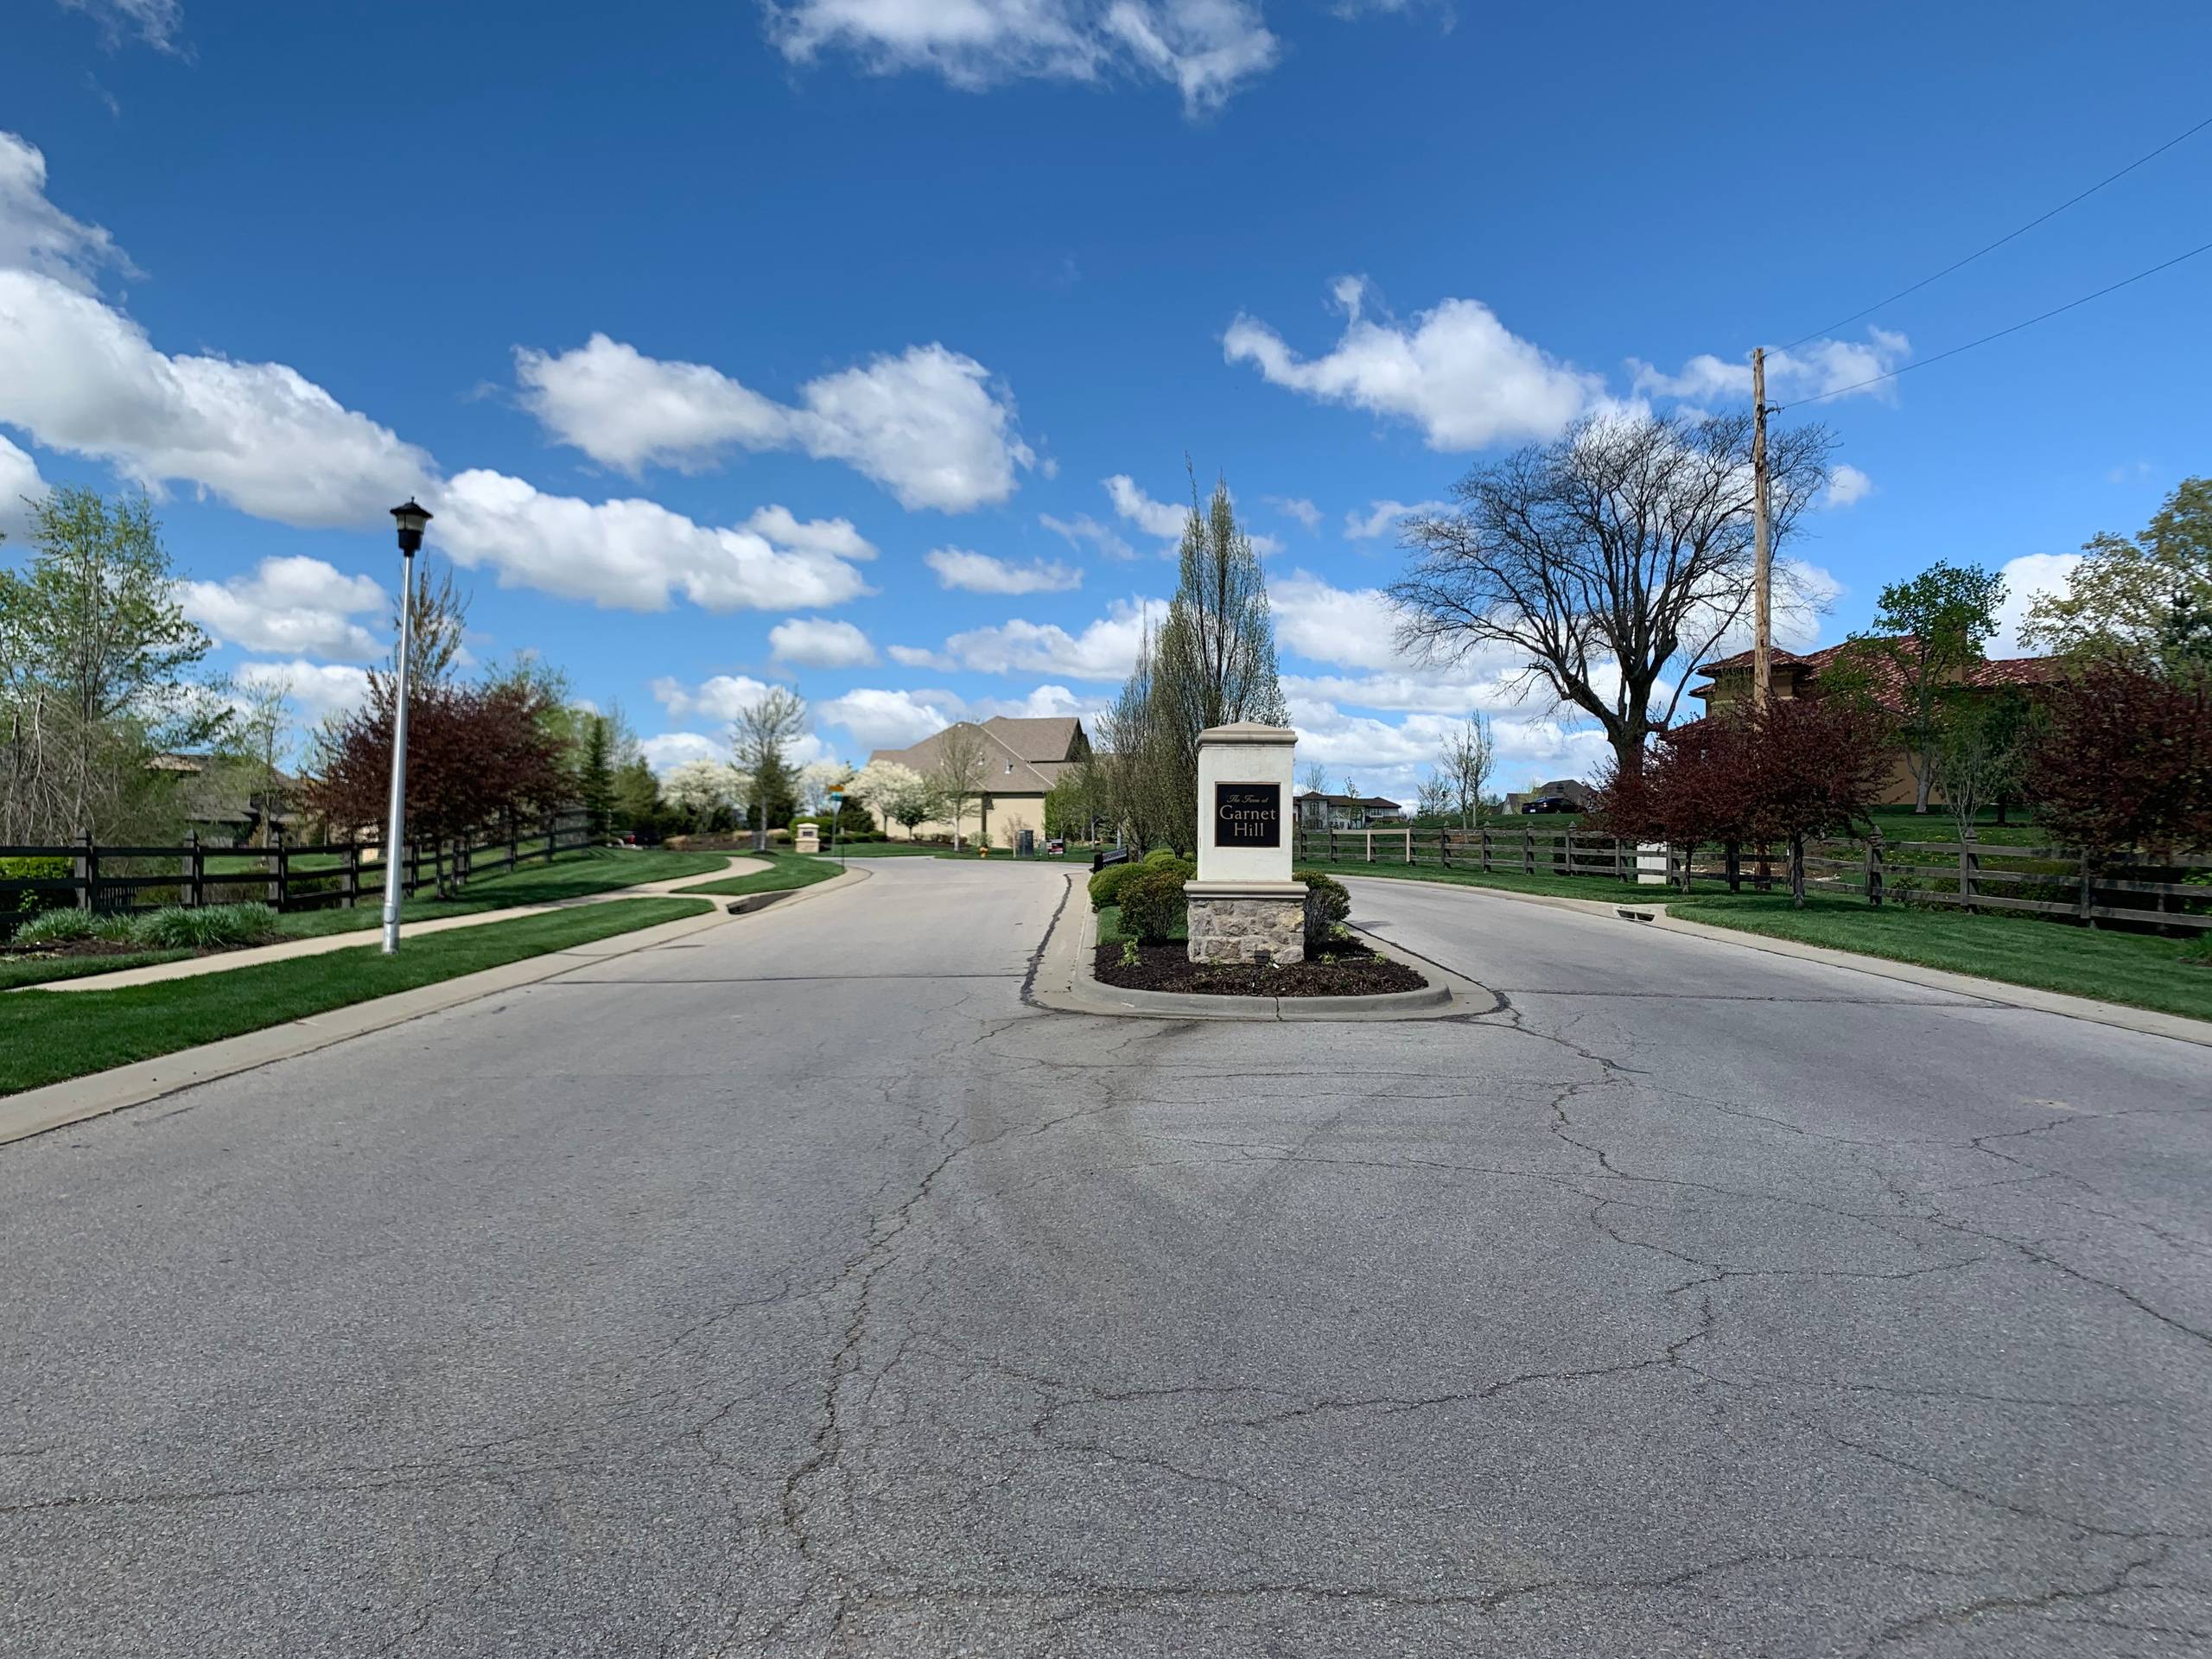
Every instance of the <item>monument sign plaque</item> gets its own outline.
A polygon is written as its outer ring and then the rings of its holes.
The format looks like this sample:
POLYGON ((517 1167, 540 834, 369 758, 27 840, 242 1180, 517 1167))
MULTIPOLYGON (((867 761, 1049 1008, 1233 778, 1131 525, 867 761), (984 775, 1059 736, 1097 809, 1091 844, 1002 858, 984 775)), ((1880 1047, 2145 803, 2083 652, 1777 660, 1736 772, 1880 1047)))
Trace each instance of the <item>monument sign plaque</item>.
POLYGON ((1207 729, 1199 738, 1197 879, 1187 882, 1189 959, 1202 963, 1294 963, 1304 960, 1306 888, 1291 879, 1291 847, 1284 825, 1291 790, 1295 733, 1287 728, 1238 723, 1207 729))
POLYGON ((1271 848, 1280 845, 1282 815, 1281 786, 1275 784, 1217 783, 1215 787, 1216 840, 1223 846, 1271 848))

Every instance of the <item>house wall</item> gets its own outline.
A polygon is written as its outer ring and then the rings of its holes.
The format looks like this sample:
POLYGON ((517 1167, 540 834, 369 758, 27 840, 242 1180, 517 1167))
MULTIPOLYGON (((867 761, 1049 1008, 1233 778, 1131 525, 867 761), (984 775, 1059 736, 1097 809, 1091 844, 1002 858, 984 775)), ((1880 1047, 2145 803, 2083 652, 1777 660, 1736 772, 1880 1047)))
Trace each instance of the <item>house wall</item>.
MULTIPOLYGON (((1030 828, 1039 842, 1044 839, 1044 798, 1043 793, 1003 794, 992 792, 986 820, 988 844, 995 849, 1011 850, 1018 846, 1020 829, 1030 828)), ((918 825, 912 834, 916 839, 950 839, 954 830, 950 820, 930 820, 918 825)), ((963 846, 978 838, 979 815, 976 807, 971 804, 960 820, 963 846)), ((883 822, 879 813, 879 822, 894 839, 906 839, 905 827, 883 822)))

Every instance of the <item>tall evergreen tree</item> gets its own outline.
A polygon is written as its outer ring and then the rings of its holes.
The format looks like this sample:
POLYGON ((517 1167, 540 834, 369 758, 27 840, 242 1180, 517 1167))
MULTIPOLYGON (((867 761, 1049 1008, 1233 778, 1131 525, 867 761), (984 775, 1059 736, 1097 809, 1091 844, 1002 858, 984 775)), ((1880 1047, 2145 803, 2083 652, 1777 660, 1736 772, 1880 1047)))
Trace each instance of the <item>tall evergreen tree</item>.
POLYGON ((615 792, 614 734, 612 721, 603 715, 586 715, 578 765, 577 791, 594 840, 603 838, 609 830, 615 792))

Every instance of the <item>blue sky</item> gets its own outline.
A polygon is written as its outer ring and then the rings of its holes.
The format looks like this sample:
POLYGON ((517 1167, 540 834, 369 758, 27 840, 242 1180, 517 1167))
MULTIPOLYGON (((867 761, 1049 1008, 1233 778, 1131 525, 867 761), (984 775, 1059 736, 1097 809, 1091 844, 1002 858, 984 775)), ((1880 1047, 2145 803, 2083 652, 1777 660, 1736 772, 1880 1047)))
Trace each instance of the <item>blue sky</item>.
MULTIPOLYGON (((415 488, 438 510, 432 552, 464 566, 480 655, 541 650, 598 706, 620 702, 662 765, 720 749, 728 708, 767 681, 795 684, 815 709, 810 752, 859 759, 965 714, 1088 711, 1112 696, 1144 604, 1173 590, 1166 538, 1189 480, 1224 474, 1267 556, 1301 754, 1366 787, 1407 791, 1452 720, 1479 707, 1497 719, 1504 786, 1589 765, 1593 735, 1502 692, 1496 663, 1417 674, 1392 661, 1378 587, 1399 571, 1388 505, 1435 500, 1465 469, 1607 399, 1726 405, 1745 355, 1852 313, 2018 225, 2201 119, 2212 15, 2183 4, 1480 9, 1414 0, 799 0, 632 7, 12 0, 0 144, 0 530, 41 480, 154 488, 192 604, 242 677, 283 673, 309 712, 356 694, 397 566, 385 507, 415 488)), ((2023 596, 2096 530, 2134 530, 2180 477, 2212 469, 2212 256, 2006 340, 1820 407, 1849 472, 1794 549, 1834 594, 1818 641, 1864 624, 1880 583, 1942 557, 2010 566, 2023 596)), ((2204 241, 2210 130, 1955 276, 1802 348, 1778 378, 1783 400, 1969 340, 2204 241)))

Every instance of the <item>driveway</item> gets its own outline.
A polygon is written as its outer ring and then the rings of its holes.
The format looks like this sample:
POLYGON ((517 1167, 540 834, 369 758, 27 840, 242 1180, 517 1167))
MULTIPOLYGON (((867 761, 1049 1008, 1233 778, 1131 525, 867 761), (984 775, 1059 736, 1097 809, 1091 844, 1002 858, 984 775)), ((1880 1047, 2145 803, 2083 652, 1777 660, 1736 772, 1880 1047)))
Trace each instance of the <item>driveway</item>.
POLYGON ((1054 915, 1083 902, 1061 868, 884 860, 867 882, 0 1150, 0 1652, 204 1655, 2158 1655, 2212 1651, 2212 1141, 2202 1049, 1603 919, 1391 883, 1355 882, 1355 918, 1498 991, 1497 1012, 1459 1022, 1278 1026, 1101 1019, 1042 1011, 1022 995, 1054 915))

